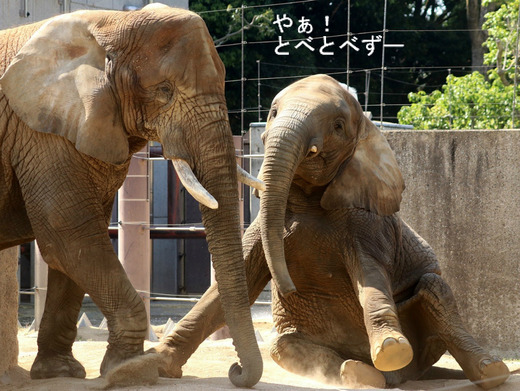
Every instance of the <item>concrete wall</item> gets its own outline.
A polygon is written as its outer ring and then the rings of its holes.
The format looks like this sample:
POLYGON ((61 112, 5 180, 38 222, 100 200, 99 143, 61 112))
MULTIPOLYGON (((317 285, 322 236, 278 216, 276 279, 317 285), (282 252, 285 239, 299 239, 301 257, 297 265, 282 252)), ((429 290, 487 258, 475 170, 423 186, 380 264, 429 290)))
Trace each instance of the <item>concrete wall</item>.
POLYGON ((17 333, 18 329, 18 284, 16 274, 18 266, 18 247, 13 247, 0 252, 0 385, 10 383, 9 376, 9 370, 17 365, 18 351, 17 333))
POLYGON ((0 3, 0 29, 4 29, 45 19, 56 15, 60 13, 62 8, 57 0, 2 0, 0 3))
POLYGON ((393 131, 384 133, 395 152, 407 186, 405 191, 400 214, 433 248, 439 259, 444 276, 451 287, 457 300, 459 311, 469 330, 480 343, 501 356, 519 358, 520 351, 520 205, 520 130, 507 131, 393 131))
POLYGON ((174 7, 188 9, 189 0, 162 0, 158 1, 140 0, 64 0, 70 4, 70 11, 74 11, 84 9, 102 9, 123 10, 123 7, 141 7, 150 3, 159 2, 174 7))
MULTIPOLYGON (((88 9, 101 9, 122 10, 125 8, 134 7, 138 8, 156 1, 150 0, 0 0, 0 30, 20 25, 39 21, 62 13, 88 9)), ((189 4, 189 0, 160 0, 161 3, 174 7, 188 9, 189 4)))

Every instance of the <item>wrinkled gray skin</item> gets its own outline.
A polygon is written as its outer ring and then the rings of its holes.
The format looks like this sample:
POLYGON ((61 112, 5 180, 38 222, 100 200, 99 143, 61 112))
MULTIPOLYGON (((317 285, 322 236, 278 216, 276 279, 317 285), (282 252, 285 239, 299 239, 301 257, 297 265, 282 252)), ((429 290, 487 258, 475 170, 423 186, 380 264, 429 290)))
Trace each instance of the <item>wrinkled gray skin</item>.
POLYGON ((142 149, 148 140, 160 141, 165 157, 176 162, 184 162, 218 203, 218 210, 200 205, 229 326, 243 367, 234 365, 230 373, 231 382, 240 386, 253 386, 262 375, 262 361, 254 335, 247 298, 239 222, 236 163, 224 92, 225 70, 202 19, 191 12, 154 5, 136 12, 92 11, 67 14, 39 23, 0 31, 0 250, 35 239, 49 268, 47 301, 38 337, 38 354, 31 370, 33 379, 62 376, 85 377, 85 368, 73 357, 71 349, 76 335, 76 322, 84 294, 88 293, 107 318, 109 331, 108 347, 101 368, 102 375, 127 359, 143 354, 143 343, 148 325, 143 302, 130 283, 112 247, 107 231, 115 194, 125 178, 132 154, 142 149))
MULTIPOLYGON (((351 388, 393 386, 405 381, 432 375, 432 366, 447 349, 460 364, 466 377, 486 389, 499 385, 507 379, 509 371, 503 362, 484 351, 466 331, 459 316, 451 290, 441 277, 436 257, 428 244, 394 213, 398 207, 400 196, 387 194, 403 191, 402 180, 393 169, 379 170, 385 163, 394 166, 390 149, 379 137, 379 132, 363 115, 358 103, 345 93, 337 82, 327 76, 313 76, 291 85, 275 98, 263 137, 266 149, 262 175, 267 188, 261 195, 261 214, 246 231, 243 242, 250 303, 254 302, 271 277, 265 229, 276 230, 266 218, 266 209, 283 207, 281 224, 284 257, 296 292, 285 297, 273 283, 273 318, 279 335, 271 346, 271 356, 279 365, 292 372, 324 382, 351 388), (357 137, 353 154, 347 149, 357 137), (285 192, 273 200, 270 192, 285 192)), ((163 365, 181 376, 181 367, 196 348, 208 335, 225 323, 217 287, 213 285, 188 315, 179 323, 163 344, 163 365)))

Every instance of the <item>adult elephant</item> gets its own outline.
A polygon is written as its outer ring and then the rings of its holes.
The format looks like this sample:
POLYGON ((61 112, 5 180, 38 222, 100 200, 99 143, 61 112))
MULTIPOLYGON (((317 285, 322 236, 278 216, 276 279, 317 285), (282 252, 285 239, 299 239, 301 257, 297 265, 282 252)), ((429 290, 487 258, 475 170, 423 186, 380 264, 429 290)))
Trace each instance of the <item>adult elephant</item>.
POLYGON ((38 338, 38 354, 30 372, 33 378, 64 376, 85 377, 85 370, 72 354, 71 349, 76 333, 76 322, 84 294, 88 293, 107 318, 109 331, 108 347, 100 369, 102 374, 129 358, 142 354, 147 325, 143 302, 130 283, 112 247, 107 231, 115 194, 125 178, 132 154, 142 149, 149 139, 162 143, 164 156, 173 162, 184 184, 201 204, 203 219, 229 326, 242 366, 236 364, 230 371, 230 381, 239 386, 253 386, 262 374, 262 363, 254 335, 247 299, 238 212, 237 167, 224 94, 225 70, 202 19, 192 12, 154 5, 135 12, 91 11, 61 15, 43 22, 0 31, 0 240, 0 250, 35 239, 50 269, 46 304, 38 338))
MULTIPOLYGON (((510 374, 505 364, 485 351, 464 328, 451 291, 440 275, 440 269, 434 254, 428 244, 397 216, 404 184, 393 153, 381 132, 365 117, 359 104, 338 82, 328 76, 316 75, 297 82, 283 90, 273 101, 263 138, 265 146, 265 157, 261 172, 267 188, 261 195, 261 214, 246 231, 243 241, 250 303, 256 299, 267 282, 273 277, 273 317, 279 335, 271 347, 271 357, 287 370, 325 382, 350 388, 369 386, 383 388, 424 376, 447 349, 459 363, 469 379, 487 389, 502 384, 510 374), (276 281, 275 269, 286 266, 292 279, 288 281, 276 281)), ((224 322, 216 286, 211 286, 197 305, 156 350, 163 355, 163 367, 178 371, 189 355, 205 337, 224 322)))

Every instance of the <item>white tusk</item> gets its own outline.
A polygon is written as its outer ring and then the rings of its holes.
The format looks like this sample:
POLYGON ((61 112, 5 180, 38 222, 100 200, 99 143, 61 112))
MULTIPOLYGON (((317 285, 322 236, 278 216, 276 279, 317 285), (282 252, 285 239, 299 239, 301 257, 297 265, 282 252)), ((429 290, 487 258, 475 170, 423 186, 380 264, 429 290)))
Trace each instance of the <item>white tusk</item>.
POLYGON ((316 153, 318 150, 317 146, 315 145, 313 145, 310 150, 312 153, 316 153))
POLYGON ((260 191, 265 191, 265 183, 261 180, 257 178, 256 178, 243 169, 240 165, 237 164, 237 168, 238 180, 243 183, 260 191))
POLYGON ((194 174, 192 170, 186 161, 181 159, 171 159, 173 165, 181 181, 184 186, 193 197, 200 203, 212 209, 218 209, 218 203, 216 199, 202 186, 194 174))

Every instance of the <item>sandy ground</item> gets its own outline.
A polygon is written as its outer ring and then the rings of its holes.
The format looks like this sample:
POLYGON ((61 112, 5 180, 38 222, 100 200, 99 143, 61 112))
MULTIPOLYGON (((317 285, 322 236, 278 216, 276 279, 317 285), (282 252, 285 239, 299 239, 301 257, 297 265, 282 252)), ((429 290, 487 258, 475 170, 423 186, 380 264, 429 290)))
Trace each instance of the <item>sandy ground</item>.
MULTIPOLYGON (((16 383, 11 385, 2 385, 0 378, 0 390, 37 390, 60 391, 101 390, 107 385, 105 379, 99 377, 99 367, 106 348, 107 331, 94 327, 90 328, 82 327, 78 333, 78 337, 73 349, 75 357, 86 367, 87 379, 76 379, 64 378, 41 380, 29 380, 28 371, 37 353, 36 334, 24 328, 19 329, 19 363, 20 367, 12 377, 16 383)), ((190 390, 236 390, 227 377, 227 371, 230 365, 237 360, 230 338, 217 341, 207 340, 199 348, 184 367, 184 375, 182 379, 172 379, 160 378, 157 384, 151 386, 125 387, 116 389, 133 390, 173 390, 177 391, 190 390)), ((262 379, 253 389, 260 390, 290 390, 299 391, 325 389, 342 389, 340 388, 327 386, 285 371, 272 361, 268 352, 270 339, 273 337, 271 324, 267 322, 255 322, 256 330, 263 340, 259 342, 264 360, 264 371, 262 379)), ((408 382, 400 386, 397 390, 457 390, 476 391, 482 389, 465 380, 433 380, 408 382)), ((512 375, 507 382, 494 390, 501 391, 520 391, 520 373, 512 375)), ((460 368, 450 356, 444 356, 437 365, 451 368, 460 368)), ((520 361, 505 361, 511 371, 519 371, 520 361)), ((160 339, 163 326, 154 326, 156 333, 160 339)), ((148 348, 158 344, 147 341, 144 348, 148 348)))

